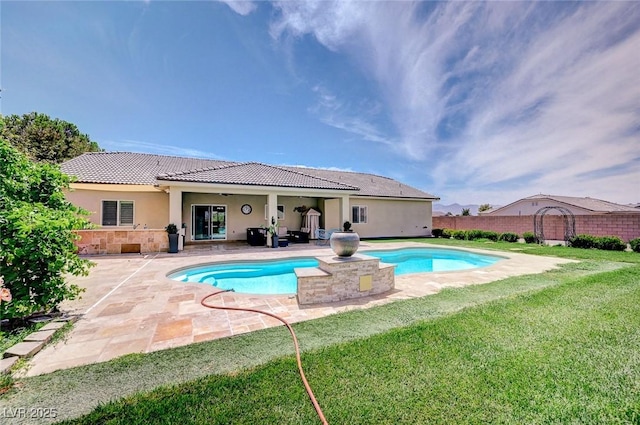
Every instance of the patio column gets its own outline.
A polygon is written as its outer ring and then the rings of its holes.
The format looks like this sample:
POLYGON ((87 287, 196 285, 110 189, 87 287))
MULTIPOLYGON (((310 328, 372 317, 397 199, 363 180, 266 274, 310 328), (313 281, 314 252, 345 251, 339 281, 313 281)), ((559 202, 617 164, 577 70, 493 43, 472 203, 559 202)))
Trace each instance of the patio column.
POLYGON ((340 228, 342 231, 342 226, 345 221, 349 221, 351 220, 350 215, 351 217, 350 210, 350 204, 349 197, 350 196, 346 195, 340 198, 341 217, 340 223, 340 228))
MULTIPOLYGON (((269 193, 267 199, 267 221, 266 225, 267 227, 271 225, 271 220, 273 216, 277 223, 278 216, 277 203, 278 197, 276 193, 269 193)), ((267 233, 267 246, 271 246, 271 239, 267 233)))
MULTIPOLYGON (((169 223, 174 223, 178 227, 180 235, 183 236, 184 234, 184 230, 182 227, 182 190, 176 189, 178 188, 171 187, 169 191, 169 223)), ((180 250, 184 250, 183 243, 183 238, 179 236, 178 241, 179 244, 178 249, 180 250)))

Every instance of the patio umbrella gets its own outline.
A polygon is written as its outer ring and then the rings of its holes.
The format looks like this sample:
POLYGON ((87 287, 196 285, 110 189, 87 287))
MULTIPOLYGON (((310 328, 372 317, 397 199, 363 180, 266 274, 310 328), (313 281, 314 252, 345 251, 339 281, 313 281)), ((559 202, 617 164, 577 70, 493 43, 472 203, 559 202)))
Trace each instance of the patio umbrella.
POLYGON ((315 239, 315 235, 316 231, 319 227, 319 218, 321 213, 317 211, 312 208, 303 213, 303 218, 301 231, 306 232, 307 230, 311 239, 315 239))

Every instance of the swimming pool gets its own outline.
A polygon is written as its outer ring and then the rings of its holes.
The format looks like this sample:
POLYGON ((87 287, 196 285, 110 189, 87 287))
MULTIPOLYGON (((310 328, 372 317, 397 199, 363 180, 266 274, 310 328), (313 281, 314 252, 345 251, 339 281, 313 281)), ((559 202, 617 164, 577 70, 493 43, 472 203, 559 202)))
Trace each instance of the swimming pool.
MULTIPOLYGON (((236 292, 256 294, 295 294, 297 290, 297 280, 294 270, 296 268, 317 267, 318 261, 313 257, 299 257, 273 260, 253 261, 239 261, 195 266, 169 274, 169 278, 177 281, 209 284, 221 289, 232 289, 236 292)), ((479 254, 458 250, 430 248, 403 248, 392 250, 381 250, 361 251, 359 253, 379 258, 382 262, 396 265, 395 275, 432 272, 455 271, 488 266, 501 259, 501 257, 479 254)))

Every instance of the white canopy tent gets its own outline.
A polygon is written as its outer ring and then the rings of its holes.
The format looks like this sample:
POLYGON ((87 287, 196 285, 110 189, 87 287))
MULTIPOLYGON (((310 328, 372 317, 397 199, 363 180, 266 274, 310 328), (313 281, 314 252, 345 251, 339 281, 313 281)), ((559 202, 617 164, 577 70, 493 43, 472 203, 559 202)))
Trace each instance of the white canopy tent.
POLYGON ((312 208, 303 213, 303 217, 301 229, 302 232, 308 232, 310 239, 315 239, 316 231, 319 227, 319 218, 321 213, 317 211, 312 208))

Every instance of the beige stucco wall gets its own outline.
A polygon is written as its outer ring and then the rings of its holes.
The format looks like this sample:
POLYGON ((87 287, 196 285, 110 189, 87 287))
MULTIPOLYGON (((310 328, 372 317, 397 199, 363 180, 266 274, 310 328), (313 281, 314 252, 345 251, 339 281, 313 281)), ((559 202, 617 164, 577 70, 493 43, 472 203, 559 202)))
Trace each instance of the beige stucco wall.
MULTIPOLYGON (((126 192, 74 189, 66 194, 67 199, 72 203, 89 211, 91 214, 89 218, 92 223, 101 226, 101 200, 107 200, 134 201, 134 224, 140 224, 141 229, 146 225, 148 229, 163 229, 168 224, 169 210, 168 194, 160 191, 154 192, 126 192)), ((108 226, 104 228, 112 228, 131 229, 132 226, 108 226)))
MULTIPOLYGON (((368 209, 368 223, 353 224, 353 228, 362 237, 409 237, 430 235, 432 224, 432 203, 427 201, 392 199, 354 198, 350 199, 349 213, 353 205, 366 205, 368 209)), ((191 242, 191 205, 223 205, 227 207, 227 240, 246 240, 246 229, 250 227, 260 227, 267 224, 264 214, 267 195, 232 194, 225 196, 215 193, 206 193, 184 192, 182 198, 182 222, 176 223, 179 227, 183 223, 187 224, 186 241, 191 242), (241 207, 244 203, 252 206, 252 212, 248 215, 242 214, 241 207)), ((125 192, 76 189, 67 194, 67 198, 73 203, 91 212, 90 220, 100 227, 101 220, 101 200, 125 200, 134 202, 134 223, 139 224, 141 229, 146 225, 148 229, 163 229, 169 222, 169 195, 163 191, 151 192, 141 192, 129 191, 125 192)), ((293 212, 294 208, 304 205, 322 211, 321 224, 325 229, 342 228, 342 220, 340 216, 340 199, 302 197, 298 196, 278 196, 277 204, 284 205, 285 217, 278 224, 290 230, 300 230, 302 223, 302 215, 298 212, 293 212)), ((123 225, 122 229, 131 228, 123 225)), ((346 219, 351 221, 351 216, 346 219)))
MULTIPOLYGON (((343 222, 340 221, 340 199, 326 199, 324 202, 324 219, 320 221, 324 226, 325 229, 342 229, 343 222)), ((347 219, 350 220, 350 218, 347 219)))
POLYGON ((426 236, 431 234, 432 224, 432 203, 427 201, 407 200, 396 200, 357 198, 351 198, 349 206, 368 206, 368 218, 367 223, 353 224, 352 228, 362 237, 403 237, 426 236))

